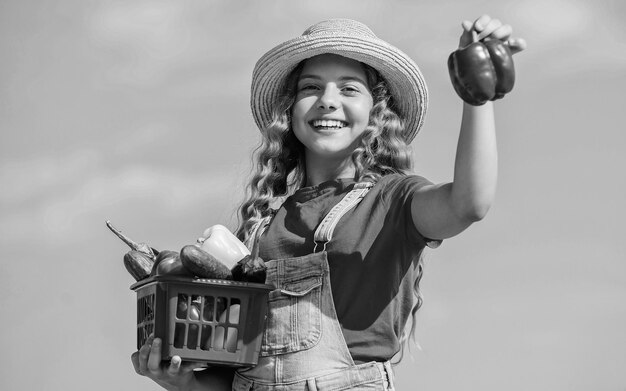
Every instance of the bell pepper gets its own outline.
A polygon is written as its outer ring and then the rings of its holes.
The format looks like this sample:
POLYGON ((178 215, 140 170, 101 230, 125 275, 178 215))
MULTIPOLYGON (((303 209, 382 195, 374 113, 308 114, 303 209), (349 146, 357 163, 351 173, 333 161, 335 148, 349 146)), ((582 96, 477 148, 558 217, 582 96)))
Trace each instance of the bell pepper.
POLYGON ((515 80, 515 71, 511 51, 501 40, 495 39, 474 42, 451 53, 448 59, 448 69, 453 86, 458 95, 466 102, 475 106, 484 105, 487 101, 499 99, 512 90, 515 80))
POLYGON ((202 236, 197 240, 199 247, 208 253, 224 264, 230 269, 239 261, 251 253, 249 250, 227 227, 218 224, 210 227, 205 230, 202 236))
POLYGON ((153 268, 152 269, 151 275, 163 275, 178 276, 193 277, 192 273, 184 267, 178 252, 169 250, 163 250, 156 256, 153 268))

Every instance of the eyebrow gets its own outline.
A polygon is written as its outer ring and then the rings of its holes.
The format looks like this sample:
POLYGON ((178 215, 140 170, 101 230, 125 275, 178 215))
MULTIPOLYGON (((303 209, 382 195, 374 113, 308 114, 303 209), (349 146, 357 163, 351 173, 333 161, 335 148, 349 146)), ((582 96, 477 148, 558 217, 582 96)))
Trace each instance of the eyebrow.
MULTIPOLYGON (((367 86, 368 84, 366 81, 359 77, 355 76, 343 76, 339 78, 339 81, 343 82, 348 81, 356 81, 361 83, 367 86)), ((299 76, 298 82, 303 79, 309 79, 319 80, 323 79, 319 76, 311 74, 304 74, 299 76)))

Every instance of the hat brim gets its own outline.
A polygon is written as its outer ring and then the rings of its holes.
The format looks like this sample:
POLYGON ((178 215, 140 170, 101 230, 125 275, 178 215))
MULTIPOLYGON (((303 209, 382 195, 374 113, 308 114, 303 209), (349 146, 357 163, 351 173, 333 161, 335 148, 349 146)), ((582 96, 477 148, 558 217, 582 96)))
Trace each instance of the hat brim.
POLYGON ((422 126, 428 103, 428 93, 425 81, 420 70, 411 58, 395 47, 380 39, 326 34, 303 35, 280 44, 261 57, 255 67, 253 74, 251 97, 251 105, 253 116, 258 127, 264 130, 272 121, 272 110, 284 88, 284 84, 290 72, 302 61, 321 54, 337 54, 366 64, 377 70, 387 83, 394 100, 396 111, 405 122, 405 141, 410 143, 422 126))

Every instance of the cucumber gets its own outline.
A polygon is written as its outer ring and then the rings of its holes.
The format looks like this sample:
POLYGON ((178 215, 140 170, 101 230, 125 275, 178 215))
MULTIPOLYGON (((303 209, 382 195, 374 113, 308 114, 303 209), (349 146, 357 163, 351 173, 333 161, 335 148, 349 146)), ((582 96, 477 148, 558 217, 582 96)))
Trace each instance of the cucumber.
POLYGON ((199 247, 195 245, 185 245, 180 252, 180 258, 184 267, 194 274, 196 276, 202 278, 232 280, 232 274, 229 268, 210 254, 199 247))

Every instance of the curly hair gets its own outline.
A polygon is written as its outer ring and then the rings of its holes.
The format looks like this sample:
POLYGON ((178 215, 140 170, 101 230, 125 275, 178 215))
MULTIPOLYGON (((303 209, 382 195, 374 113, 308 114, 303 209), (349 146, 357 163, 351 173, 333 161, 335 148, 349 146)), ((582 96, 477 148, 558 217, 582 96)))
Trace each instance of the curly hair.
MULTIPOLYGON (((277 204, 300 187, 305 186, 306 170, 304 163, 304 146, 296 137, 291 127, 291 109, 295 101, 297 82, 304 63, 300 63, 288 76, 280 99, 274 107, 272 115, 273 121, 261 133, 263 138, 254 153, 254 173, 247 187, 247 198, 239 209, 240 224, 236 235, 245 242, 249 237, 256 223, 272 213, 272 206, 277 204)), ((412 155, 410 149, 403 136, 404 123, 394 110, 394 102, 385 81, 376 70, 362 63, 373 99, 369 123, 361 135, 360 141, 351 156, 355 169, 355 181, 368 179, 374 181, 385 175, 392 173, 407 173, 412 167, 412 155)))
POLYGON ((352 160, 356 169, 355 180, 359 181, 368 178, 374 181, 387 174, 396 173, 406 174, 412 167, 412 155, 410 149, 403 136, 404 129, 404 123, 394 110, 395 105, 392 96, 389 92, 387 84, 374 68, 364 65, 374 104, 370 112, 369 124, 362 133, 359 145, 355 149, 352 154, 352 160))
MULTIPOLYGON (((296 137, 291 127, 291 110, 296 98, 296 85, 304 64, 300 63, 290 74, 286 81, 281 98, 274 107, 272 115, 273 121, 261 132, 262 139, 254 154, 254 169, 252 178, 247 187, 247 198, 242 204, 239 210, 240 223, 236 234, 244 243, 249 240, 257 223, 273 213, 273 206, 278 206, 282 201, 296 190, 306 184, 306 168, 304 164, 304 146, 296 137)), ((375 182, 382 176, 394 173, 407 174, 412 167, 412 154, 409 146, 403 136, 405 124, 396 112, 394 100, 385 81, 375 69, 365 64, 361 64, 365 71, 368 86, 374 99, 368 124, 361 135, 359 143, 350 156, 355 168, 355 181, 369 180, 375 182)), ((410 334, 414 335, 415 325, 415 315, 422 302, 419 285, 422 273, 423 262, 421 256, 416 266, 419 270, 418 277, 414 284, 414 292, 417 299, 412 311, 413 320, 410 334)), ((406 332, 402 333, 401 338, 403 351, 406 339, 406 332)))
POLYGON ((304 147, 296 137, 291 128, 291 109, 295 101, 296 89, 296 84, 303 65, 301 63, 288 77, 282 96, 273 109, 272 117, 273 121, 263 130, 261 143, 256 149, 254 155, 254 173, 247 187, 247 200, 243 202, 239 209, 240 217, 240 223, 236 234, 243 242, 247 241, 257 223, 272 213, 272 206, 279 202, 296 189, 303 186, 305 178, 304 155, 304 147))

